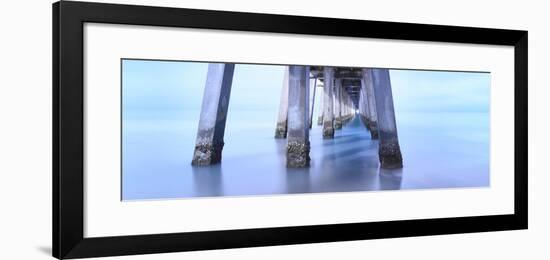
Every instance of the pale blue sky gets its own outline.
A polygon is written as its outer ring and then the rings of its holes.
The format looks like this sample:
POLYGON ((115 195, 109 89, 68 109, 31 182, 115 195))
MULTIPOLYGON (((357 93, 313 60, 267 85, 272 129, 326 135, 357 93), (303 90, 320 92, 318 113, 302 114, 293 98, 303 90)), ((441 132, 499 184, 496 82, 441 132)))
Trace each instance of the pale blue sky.
MULTIPOLYGON (((206 79, 207 63, 166 61, 123 60, 123 105, 125 114, 148 114, 142 111, 175 110, 200 110, 204 85, 206 79)), ((391 70, 391 80, 395 106, 397 113, 410 112, 488 112, 490 99, 490 73, 429 71, 404 70, 391 70)), ((269 110, 272 115, 269 119, 276 116, 284 73, 284 66, 258 65, 237 65, 235 70, 232 91, 230 99, 230 110, 269 110)), ((317 88, 316 109, 317 112, 321 89, 317 88)))
POLYGON ((490 73, 432 71, 404 70, 391 70, 390 74, 394 101, 397 110, 401 111, 416 112, 488 112, 490 103, 490 73))

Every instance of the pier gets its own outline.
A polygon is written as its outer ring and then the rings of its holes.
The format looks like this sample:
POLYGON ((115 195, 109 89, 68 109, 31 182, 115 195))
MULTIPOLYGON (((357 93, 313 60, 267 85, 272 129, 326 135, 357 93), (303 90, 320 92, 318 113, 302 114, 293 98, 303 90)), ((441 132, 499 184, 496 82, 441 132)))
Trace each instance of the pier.
MULTIPOLYGON (((275 123, 274 138, 282 139, 286 138, 286 168, 305 168, 310 166, 310 129, 314 124, 314 118, 322 128, 322 138, 326 140, 334 139, 335 132, 340 131, 344 125, 354 119, 360 120, 372 140, 378 140, 378 156, 380 169, 394 169, 403 167, 403 161, 399 144, 389 70, 378 68, 364 68, 305 66, 286 66, 281 89, 278 115, 275 123), (317 94, 322 95, 319 113, 316 117, 313 113, 315 105, 314 101, 317 94), (310 91, 313 95, 313 101, 310 103, 310 91)), ((207 166, 221 163, 224 140, 224 132, 235 64, 213 63, 209 65, 205 86, 192 164, 196 166, 207 166)))

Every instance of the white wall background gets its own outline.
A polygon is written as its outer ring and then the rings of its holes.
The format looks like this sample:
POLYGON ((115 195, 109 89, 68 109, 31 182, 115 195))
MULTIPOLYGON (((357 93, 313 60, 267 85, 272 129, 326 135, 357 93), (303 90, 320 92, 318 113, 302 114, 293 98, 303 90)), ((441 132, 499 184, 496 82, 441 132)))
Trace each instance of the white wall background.
MULTIPOLYGON (((518 29, 529 29, 529 119, 530 156, 529 161, 529 230, 361 241, 239 249, 120 257, 114 259, 288 259, 308 258, 319 259, 470 259, 494 259, 503 258, 548 259, 550 255, 547 249, 550 230, 550 190, 547 186, 550 181, 546 163, 550 139, 544 134, 550 132, 550 117, 546 114, 550 107, 550 89, 547 81, 550 41, 548 9, 544 1, 484 1, 472 0, 450 1, 422 0, 410 1, 400 0, 368 1, 272 0, 268 1, 238 0, 229 1, 219 0, 167 0, 163 1, 141 0, 120 0, 115 2, 177 6, 192 8, 288 14, 378 20, 518 29)), ((51 248, 51 10, 51 1, 38 0, 6 1, 0 9, 0 116, 2 124, 0 130, 0 259, 49 259, 51 248)))

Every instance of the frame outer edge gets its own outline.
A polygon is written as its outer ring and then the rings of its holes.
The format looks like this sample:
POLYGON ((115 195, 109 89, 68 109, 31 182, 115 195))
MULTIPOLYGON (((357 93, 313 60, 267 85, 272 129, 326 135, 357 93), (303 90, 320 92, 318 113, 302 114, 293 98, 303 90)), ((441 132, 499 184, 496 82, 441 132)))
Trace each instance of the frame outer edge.
POLYGON ((57 221, 54 233, 57 232, 57 249, 54 255, 60 259, 66 258, 75 247, 84 240, 84 188, 83 184, 84 174, 84 145, 83 138, 84 134, 83 85, 83 33, 82 10, 78 9, 78 2, 60 1, 57 4, 57 33, 57 54, 54 60, 58 62, 56 69, 58 69, 57 78, 57 85, 53 88, 57 90, 56 113, 57 121, 56 128, 57 142, 55 150, 58 162, 54 176, 57 186, 54 194, 57 198, 57 221))
POLYGON ((518 228, 523 229, 528 229, 528 32, 524 31, 522 35, 514 46, 514 65, 515 87, 514 91, 515 97, 514 105, 515 109, 514 117, 515 123, 515 134, 514 138, 515 142, 515 163, 514 167, 515 173, 515 205, 514 205, 518 228))
POLYGON ((527 229, 527 32, 525 31, 398 23, 280 15, 197 10, 165 7, 153 7, 83 2, 62 1, 53 4, 53 78, 53 165, 53 209, 52 256, 59 258, 73 258, 188 251, 214 249, 281 245, 417 236, 527 229), (84 238, 84 178, 84 163, 83 54, 83 21, 119 24, 130 24, 227 30, 260 31, 279 33, 314 34, 334 36, 363 37, 390 39, 424 40, 439 42, 458 42, 514 46, 515 104, 515 206, 514 214, 504 215, 379 222, 332 224, 327 225, 218 231, 109 237, 84 238), (367 26, 365 30, 336 30, 340 25, 367 26), (318 23, 331 25, 330 30, 321 33, 318 28, 318 23), (249 18, 256 23, 242 22, 242 16, 249 18), (286 28, 294 24, 300 25, 294 28, 286 28))
POLYGON ((59 117, 59 102, 58 98, 59 92, 59 75, 60 71, 59 66, 59 52, 60 48, 59 41, 59 2, 52 3, 52 143, 52 206, 52 256, 60 259, 59 244, 59 225, 60 221, 59 216, 59 201, 60 197, 59 190, 59 117))

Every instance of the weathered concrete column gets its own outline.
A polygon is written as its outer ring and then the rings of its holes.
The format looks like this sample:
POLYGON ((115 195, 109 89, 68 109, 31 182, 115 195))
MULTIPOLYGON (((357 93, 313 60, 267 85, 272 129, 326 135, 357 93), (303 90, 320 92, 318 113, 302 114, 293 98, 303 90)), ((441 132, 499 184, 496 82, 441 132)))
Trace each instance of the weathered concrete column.
POLYGON ((356 113, 357 108, 355 103, 354 103, 352 98, 349 99, 351 99, 350 102, 350 111, 352 118, 356 113))
POLYGON ((378 122, 379 140, 379 157, 381 168, 390 169, 403 167, 402 160, 402 156, 398 140, 396 123, 394 107, 391 86, 389 71, 388 69, 371 69, 374 92, 376 103, 376 107, 378 122))
MULTIPOLYGON (((320 102, 320 106, 318 120, 317 124, 320 125, 324 124, 323 123, 324 104, 324 93, 321 94, 320 102)), ((324 89, 324 84, 323 87, 324 89)))
POLYGON ((313 90, 313 94, 311 107, 309 121, 309 126, 310 130, 312 128, 313 116, 315 105, 316 92, 317 82, 317 77, 314 78, 313 90))
POLYGON ((363 89, 364 102, 365 108, 364 106, 365 111, 365 115, 367 119, 371 117, 372 116, 369 108, 367 96, 367 92, 366 89, 363 89))
POLYGON ((350 95, 349 102, 349 109, 348 107, 349 113, 348 111, 350 119, 351 121, 351 117, 352 119, 355 113, 355 109, 353 101, 350 95))
POLYGON ((368 126, 365 124, 365 120, 366 114, 364 109, 365 103, 363 95, 363 91, 362 88, 360 88, 359 93, 358 108, 359 106, 359 115, 361 120, 366 127, 368 126))
POLYGON ((355 106, 352 98, 351 97, 350 95, 349 107, 349 111, 350 117, 353 117, 355 113, 355 106))
POLYGON ((332 139, 334 136, 334 128, 333 123, 334 125, 333 102, 333 95, 334 67, 324 67, 324 87, 323 120, 323 138, 328 139, 332 139))
POLYGON ((203 166, 215 164, 220 162, 222 157, 222 151, 224 144, 224 135, 227 113, 235 64, 225 63, 210 63, 208 67, 207 77, 204 92, 194 154, 193 156, 192 165, 203 166))
POLYGON ((340 79, 336 79, 335 82, 335 89, 334 96, 335 108, 334 129, 341 129, 342 127, 342 91, 343 93, 342 86, 342 80, 340 79))
POLYGON ((359 90, 358 107, 359 115, 361 118, 362 119, 364 113, 363 112, 363 107, 362 103, 363 101, 362 97, 361 90, 359 90))
POLYGON ((348 120, 350 116, 351 118, 351 110, 352 104, 351 97, 348 95, 346 95, 346 117, 348 120))
POLYGON ((343 90, 341 94, 342 98, 342 103, 341 101, 342 107, 341 116, 342 121, 345 121, 347 110, 347 105, 346 101, 347 97, 347 93, 344 91, 343 90))
POLYGON ((288 119, 287 157, 287 167, 308 167, 310 160, 309 154, 310 150, 308 121, 309 113, 309 66, 289 66, 289 100, 288 119))
POLYGON ((288 103, 288 91, 289 73, 289 69, 287 66, 284 71, 284 75, 282 87, 281 92, 279 110, 276 129, 275 132, 275 138, 286 138, 287 134, 287 125, 288 103))
POLYGON ((344 113, 343 111, 342 121, 343 123, 347 123, 350 114, 349 103, 349 96, 347 92, 343 91, 342 94, 342 101, 343 107, 344 113))
POLYGON ((366 128, 370 131, 370 127, 368 123, 369 113, 367 101, 366 96, 366 91, 363 85, 363 83, 359 93, 360 100, 359 98, 360 112, 360 116, 362 121, 366 128))
POLYGON ((363 76, 361 81, 365 91, 368 109, 368 124, 372 139, 378 139, 378 135, 379 133, 377 123, 378 119, 377 118, 377 107, 375 98, 374 93, 374 89, 372 77, 371 69, 363 69, 362 74, 363 76))

